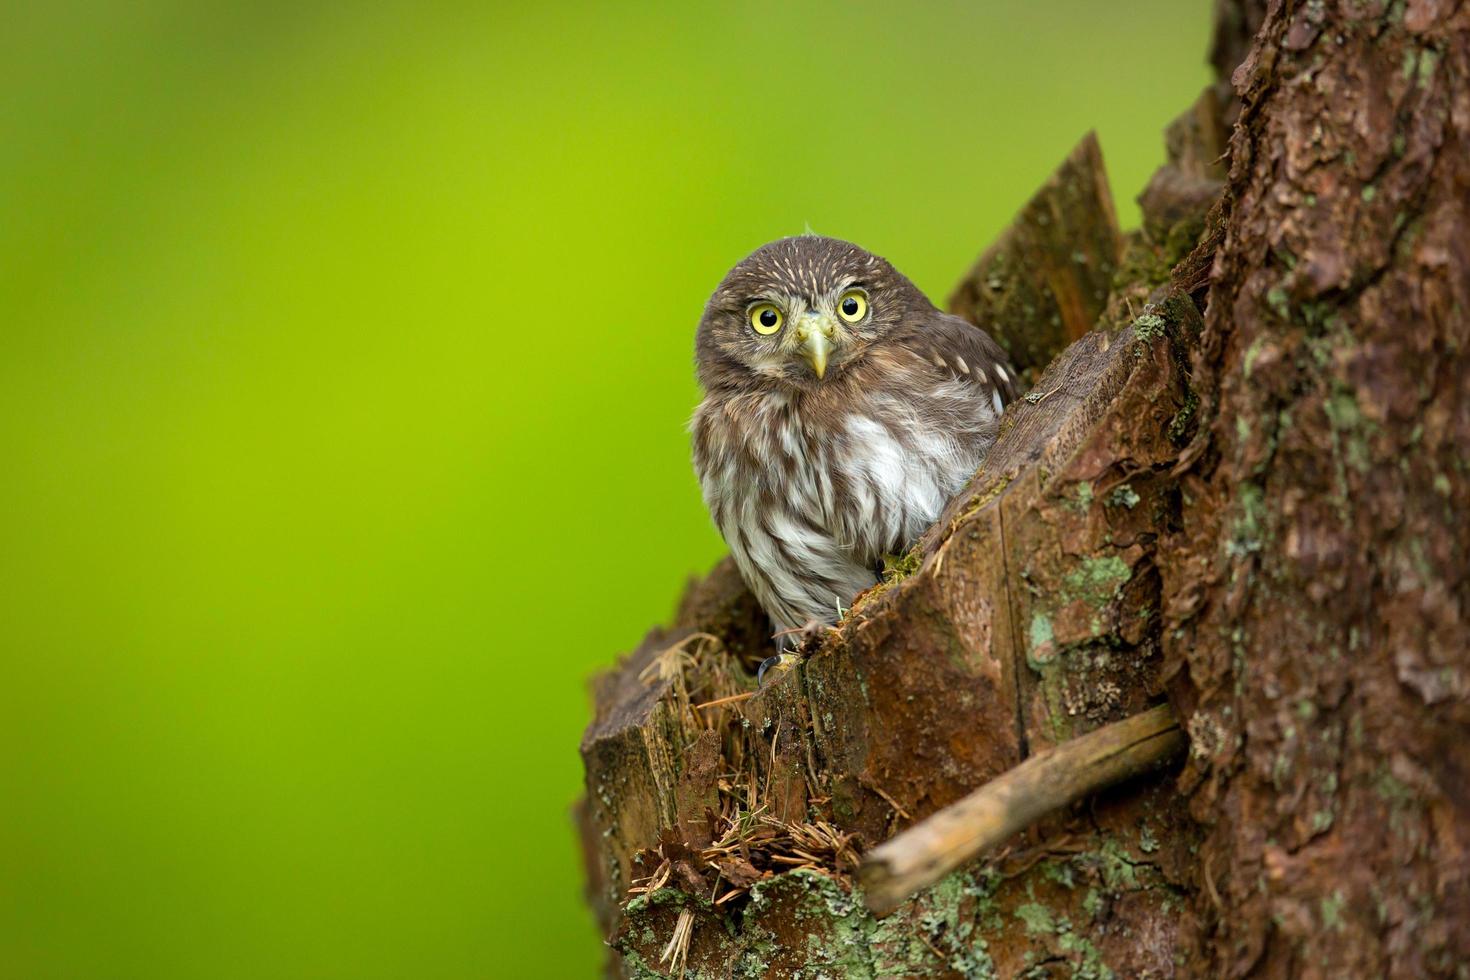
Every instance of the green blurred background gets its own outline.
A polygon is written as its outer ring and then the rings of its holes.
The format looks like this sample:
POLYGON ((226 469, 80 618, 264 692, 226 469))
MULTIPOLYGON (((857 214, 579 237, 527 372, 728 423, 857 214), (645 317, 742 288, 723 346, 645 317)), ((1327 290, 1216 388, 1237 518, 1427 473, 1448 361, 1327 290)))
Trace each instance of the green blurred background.
POLYGON ((684 423, 695 401, 691 334, 706 295, 730 265, 763 241, 811 227, 883 253, 939 298, 1087 128, 1099 129, 1125 224, 1137 220, 1132 198, 1162 156, 1159 130, 1203 86, 1209 0, 1066 0, 803 7, 760 1, 735 4, 6 3, 0 6, 0 779, 0 972, 9 977, 593 977, 603 953, 584 905, 569 806, 581 789, 577 741, 588 714, 585 679, 668 614, 684 579, 721 555, 689 469, 684 423))

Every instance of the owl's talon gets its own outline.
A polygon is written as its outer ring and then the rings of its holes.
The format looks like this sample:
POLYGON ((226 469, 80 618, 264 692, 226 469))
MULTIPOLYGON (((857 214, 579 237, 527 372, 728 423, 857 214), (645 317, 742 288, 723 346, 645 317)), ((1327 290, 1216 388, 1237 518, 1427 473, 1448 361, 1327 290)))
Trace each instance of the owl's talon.
POLYGON ((799 662, 799 658, 789 653, 782 653, 767 658, 759 665, 757 673, 757 681, 758 687, 763 686, 763 679, 768 670, 773 670, 779 673, 784 673, 792 668, 799 662))

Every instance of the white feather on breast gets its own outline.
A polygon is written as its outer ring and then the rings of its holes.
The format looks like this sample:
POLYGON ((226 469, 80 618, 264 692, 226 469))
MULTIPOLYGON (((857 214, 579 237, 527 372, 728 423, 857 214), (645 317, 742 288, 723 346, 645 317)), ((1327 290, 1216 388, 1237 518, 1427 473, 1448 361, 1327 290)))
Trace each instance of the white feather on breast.
MULTIPOLYGON (((728 425, 719 427, 718 464, 699 469, 703 496, 742 574, 779 629, 793 629, 813 620, 832 622, 857 594, 877 582, 874 570, 885 555, 902 552, 939 517, 947 503, 969 480, 993 437, 997 416, 987 398, 976 398, 973 385, 939 384, 921 400, 879 392, 862 394, 846 415, 805 417, 783 394, 771 393, 746 406, 751 411, 726 414, 728 425), (756 466, 736 464, 741 457, 756 466)), ((702 404, 700 412, 721 410, 702 404)))

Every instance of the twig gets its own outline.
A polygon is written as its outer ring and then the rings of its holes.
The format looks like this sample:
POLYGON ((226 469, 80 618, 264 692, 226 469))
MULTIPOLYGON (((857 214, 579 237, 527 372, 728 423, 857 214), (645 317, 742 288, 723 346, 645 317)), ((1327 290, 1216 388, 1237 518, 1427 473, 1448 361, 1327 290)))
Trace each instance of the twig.
POLYGON ((912 895, 984 850, 1001 842, 1053 811, 1166 760, 1184 749, 1187 742, 1171 707, 1165 704, 1109 725, 1035 755, 961 799, 868 853, 859 872, 868 907, 877 915, 886 915, 912 895))
POLYGON ((778 722, 772 736, 770 753, 771 759, 767 772, 762 794, 763 798, 769 803, 771 796, 771 783, 775 773, 777 762, 777 749, 781 732, 782 722, 778 722))
POLYGON ((919 937, 941 964, 948 964, 949 958, 945 956, 921 930, 919 933, 919 937))
POLYGON ((1048 391, 1035 397, 1036 391, 1029 392, 1023 397, 1029 404, 1038 405, 1062 389, 1066 385, 1059 385, 1048 391))
POLYGON ((866 786, 878 794, 894 810, 897 815, 905 820, 912 820, 911 815, 890 795, 875 783, 867 783, 866 786))
POLYGON ((701 703, 701 704, 692 705, 693 710, 697 710, 745 700, 753 697, 756 692, 744 692, 701 703))
POLYGON ((694 920, 694 913, 688 908, 681 910, 672 936, 660 958, 660 964, 669 963, 670 975, 677 971, 677 975, 682 978, 686 971, 689 945, 691 939, 694 920))

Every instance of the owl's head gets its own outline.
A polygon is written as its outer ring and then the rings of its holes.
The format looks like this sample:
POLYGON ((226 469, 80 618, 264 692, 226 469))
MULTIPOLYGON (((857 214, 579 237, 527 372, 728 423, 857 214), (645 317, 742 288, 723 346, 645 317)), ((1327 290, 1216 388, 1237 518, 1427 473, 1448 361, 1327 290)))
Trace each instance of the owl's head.
POLYGON ((845 369, 860 360, 874 343, 909 318, 935 309, 922 292, 885 260, 847 242, 815 235, 806 235, 769 242, 731 269, 709 300, 696 337, 696 359, 701 384, 708 390, 745 387, 760 383, 810 388, 841 375, 845 369))

